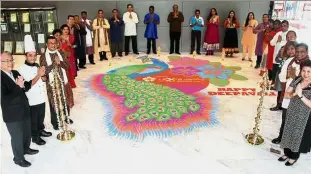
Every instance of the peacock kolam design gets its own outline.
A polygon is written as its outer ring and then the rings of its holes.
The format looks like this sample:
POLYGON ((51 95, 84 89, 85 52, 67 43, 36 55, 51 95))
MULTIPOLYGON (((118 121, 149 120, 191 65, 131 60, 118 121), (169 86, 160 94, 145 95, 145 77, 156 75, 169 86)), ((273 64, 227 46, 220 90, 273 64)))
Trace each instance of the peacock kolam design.
MULTIPOLYGON (((202 66, 207 66, 207 62, 196 59, 192 60, 194 66, 189 65, 182 68, 170 67, 164 62, 150 57, 150 62, 145 64, 125 66, 108 72, 104 74, 98 74, 91 77, 87 83, 91 86, 92 91, 102 100, 106 109, 104 115, 104 119, 110 135, 138 141, 143 141, 146 137, 151 136, 162 138, 188 133, 201 128, 215 126, 220 124, 216 117, 219 105, 217 97, 209 95, 202 91, 208 87, 210 79, 201 77, 199 73, 202 66), (196 63, 195 60, 201 61, 196 63)), ((178 61, 176 58, 171 61, 178 61)))

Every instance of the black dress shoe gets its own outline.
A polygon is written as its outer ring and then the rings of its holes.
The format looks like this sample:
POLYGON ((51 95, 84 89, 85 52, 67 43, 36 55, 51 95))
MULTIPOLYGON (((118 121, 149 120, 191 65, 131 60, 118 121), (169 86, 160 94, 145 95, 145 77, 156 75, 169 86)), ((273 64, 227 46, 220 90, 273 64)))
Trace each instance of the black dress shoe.
POLYGON ((46 143, 44 140, 39 137, 35 138, 32 138, 32 142, 38 145, 45 145, 46 143))
POLYGON ((31 163, 25 160, 20 160, 22 161, 16 161, 14 162, 15 164, 20 166, 23 167, 27 167, 31 166, 31 163))
POLYGON ((289 158, 284 156, 286 155, 283 156, 279 158, 278 157, 278 161, 283 162, 287 160, 289 158))
POLYGON ((130 53, 125 53, 125 56, 128 56, 129 54, 130 53))
POLYGON ((280 144, 281 140, 282 139, 278 137, 278 138, 273 139, 272 142, 274 144, 280 144))
POLYGON ((290 166, 294 165, 297 161, 296 159, 295 161, 291 163, 288 161, 285 163, 285 166, 290 166))
POLYGON ((48 132, 44 130, 43 129, 40 133, 40 136, 44 137, 48 137, 52 136, 52 133, 50 132, 48 132))
POLYGON ((157 54, 157 52, 153 52, 153 54, 157 54))
POLYGON ((278 111, 283 109, 279 106, 275 106, 277 107, 270 108, 270 111, 278 111))
POLYGON ((134 52, 134 54, 139 55, 139 53, 138 52, 134 52))
POLYGON ((68 119, 67 119, 64 121, 68 124, 73 124, 73 122, 70 118, 68 119), (69 120, 69 122, 67 121, 69 120))
POLYGON ((95 62, 91 62, 89 63, 95 65, 95 62))
POLYGON ((197 55, 201 55, 201 53, 199 52, 197 52, 197 55))
POLYGON ((179 52, 177 52, 175 53, 180 55, 182 53, 179 52))
POLYGON ((173 54, 173 52, 168 53, 171 54, 173 54))
POLYGON ((257 69, 261 66, 257 65, 253 68, 257 69))
POLYGON ((79 68, 84 69, 88 68, 84 66, 79 66, 79 68))
POLYGON ((39 150, 30 149, 30 148, 24 152, 26 153, 24 154, 33 155, 39 153, 39 150))

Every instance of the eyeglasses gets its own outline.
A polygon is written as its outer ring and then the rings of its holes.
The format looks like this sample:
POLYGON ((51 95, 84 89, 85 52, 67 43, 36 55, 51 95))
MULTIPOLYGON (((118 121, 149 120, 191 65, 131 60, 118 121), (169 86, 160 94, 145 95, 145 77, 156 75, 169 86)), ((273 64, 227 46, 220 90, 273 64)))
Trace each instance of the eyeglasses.
POLYGON ((12 60, 2 61, 1 62, 9 64, 10 63, 14 64, 15 62, 15 60, 13 58, 12 60))

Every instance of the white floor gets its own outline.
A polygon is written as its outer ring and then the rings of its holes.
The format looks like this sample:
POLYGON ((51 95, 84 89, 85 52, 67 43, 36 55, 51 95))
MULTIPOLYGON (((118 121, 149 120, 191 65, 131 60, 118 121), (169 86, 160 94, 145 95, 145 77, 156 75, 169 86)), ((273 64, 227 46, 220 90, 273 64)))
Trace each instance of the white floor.
MULTIPOLYGON (((288 167, 277 161, 278 155, 269 152, 271 139, 276 137, 280 126, 281 112, 270 112, 268 108, 275 104, 275 97, 265 97, 261 128, 261 134, 265 139, 265 143, 260 146, 251 146, 244 140, 244 135, 251 132, 254 122, 259 97, 241 96, 219 96, 221 103, 218 118, 221 124, 213 128, 205 128, 184 136, 177 136, 162 140, 154 138, 147 138, 144 142, 140 143, 109 136, 103 120, 105 108, 97 98, 91 94, 85 82, 92 74, 103 73, 111 69, 129 64, 141 64, 140 60, 130 61, 125 57, 120 60, 111 60, 112 66, 108 66, 108 62, 97 61, 95 65, 87 65, 87 70, 80 71, 76 81, 78 88, 74 89, 75 105, 71 115, 74 121, 72 128, 76 133, 76 138, 69 142, 58 141, 55 137, 57 133, 50 128, 48 111, 45 121, 48 125, 48 130, 53 132, 53 137, 46 138, 47 145, 39 147, 32 143, 31 148, 40 150, 39 154, 25 157, 33 164, 28 169, 20 168, 13 163, 9 136, 4 124, 1 125, 1 173, 6 174, 82 174, 86 173, 99 174, 156 174, 160 173, 167 174, 175 173, 190 174, 273 174, 285 174, 289 173, 306 174, 311 174, 311 155, 302 155, 298 162, 292 167, 288 167)), ((232 81, 228 87, 256 87, 259 78, 258 73, 251 67, 249 62, 242 62, 239 57, 234 59, 226 59, 223 64, 237 65, 244 67, 240 73, 250 79, 246 82, 232 81)), ((199 56, 203 59, 208 59, 212 61, 221 61, 221 57, 199 56)), ((216 91, 216 86, 210 85, 205 91, 216 91)), ((14 57, 18 61, 17 66, 23 62, 23 57, 14 57)), ((162 55, 164 60, 167 55, 162 55)))

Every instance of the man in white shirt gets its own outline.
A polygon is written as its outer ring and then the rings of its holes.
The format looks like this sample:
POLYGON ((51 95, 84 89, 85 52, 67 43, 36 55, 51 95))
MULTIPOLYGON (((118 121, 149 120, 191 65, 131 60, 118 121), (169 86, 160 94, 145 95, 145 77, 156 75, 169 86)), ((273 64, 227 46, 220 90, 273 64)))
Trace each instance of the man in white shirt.
POLYGON ((123 20, 125 25, 125 29, 124 33, 125 37, 125 55, 127 56, 129 53, 129 44, 131 38, 132 40, 132 45, 133 53, 138 55, 137 42, 137 37, 136 24, 139 22, 137 14, 134 12, 133 11, 133 6, 132 4, 128 4, 127 7, 127 12, 123 14, 123 20))
POLYGON ((24 40, 25 50, 25 55, 26 59, 25 63, 21 66, 19 71, 25 80, 31 82, 31 87, 26 93, 29 103, 30 107, 31 121, 31 131, 32 141, 38 145, 43 145, 47 143, 41 138, 41 136, 45 137, 49 137, 53 134, 44 130, 45 107, 46 95, 46 87, 44 82, 45 78, 45 67, 41 67, 36 63, 37 57, 36 51, 33 40, 32 41, 31 35, 26 35, 24 40))
POLYGON ((282 31, 279 31, 273 38, 270 42, 271 47, 272 46, 275 46, 273 56, 273 60, 272 77, 272 85, 274 84, 275 80, 276 73, 278 69, 279 65, 280 64, 276 62, 275 59, 279 51, 282 47, 283 46, 287 43, 286 37, 289 27, 289 22, 287 20, 283 20, 281 23, 282 27, 282 31))

